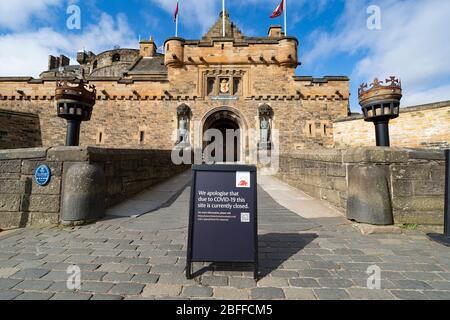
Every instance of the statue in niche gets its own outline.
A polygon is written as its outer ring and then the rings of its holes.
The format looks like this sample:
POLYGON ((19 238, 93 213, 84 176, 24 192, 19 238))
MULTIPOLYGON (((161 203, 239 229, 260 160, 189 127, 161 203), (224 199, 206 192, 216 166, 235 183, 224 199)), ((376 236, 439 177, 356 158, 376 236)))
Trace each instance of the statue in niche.
POLYGON ((188 142, 188 121, 186 116, 181 116, 179 119, 178 139, 177 140, 176 144, 184 144, 188 142))
POLYGON ((271 120, 273 113, 273 111, 271 107, 265 104, 259 107, 260 123, 260 140, 258 144, 258 148, 261 150, 271 150, 272 148, 271 133, 271 120))
POLYGON ((177 108, 178 125, 177 138, 176 145, 180 144, 185 145, 189 144, 189 121, 191 112, 190 109, 187 105, 183 104, 177 108))
POLYGON ((223 94, 228 94, 230 91, 230 85, 228 79, 222 79, 220 85, 220 93, 223 94))
POLYGON ((263 116, 262 118, 261 116, 260 126, 261 138, 260 142, 263 144, 267 144, 269 142, 270 132, 270 124, 267 118, 268 117, 263 116))

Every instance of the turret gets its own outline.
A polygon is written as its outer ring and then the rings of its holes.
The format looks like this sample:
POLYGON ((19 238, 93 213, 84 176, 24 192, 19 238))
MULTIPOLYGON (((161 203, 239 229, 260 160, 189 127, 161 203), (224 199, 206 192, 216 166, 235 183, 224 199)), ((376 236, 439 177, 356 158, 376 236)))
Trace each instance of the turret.
POLYGON ((298 63, 297 49, 298 45, 298 40, 294 37, 284 37, 279 40, 278 59, 280 65, 288 67, 293 67, 293 68, 297 67, 298 63))
POLYGON ((181 38, 177 37, 173 37, 166 40, 164 45, 165 49, 165 65, 168 67, 181 68, 184 63, 184 46, 185 40, 181 38))
POLYGON ((140 56, 143 57, 154 57, 157 51, 157 47, 152 37, 151 37, 149 41, 142 41, 138 44, 140 44, 140 56))

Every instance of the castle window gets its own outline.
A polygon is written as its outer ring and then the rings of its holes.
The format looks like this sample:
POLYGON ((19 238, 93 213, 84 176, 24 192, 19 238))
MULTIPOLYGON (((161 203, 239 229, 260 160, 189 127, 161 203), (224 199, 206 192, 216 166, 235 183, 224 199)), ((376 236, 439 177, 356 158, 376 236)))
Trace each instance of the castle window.
POLYGON ((96 143, 99 144, 103 144, 104 142, 104 130, 102 129, 98 129, 97 135, 97 139, 96 143))
POLYGON ((166 50, 167 51, 171 50, 170 49, 169 43, 168 45, 167 43, 166 50))
POLYGON ((94 61, 93 65, 93 69, 96 69, 98 66, 98 62, 96 61, 94 61))
POLYGON ((120 56, 121 55, 117 53, 113 55, 112 60, 114 62, 119 62, 121 58, 120 56))
POLYGON ((309 134, 312 135, 312 124, 309 124, 309 134))
POLYGON ((144 131, 140 131, 139 136, 139 143, 142 144, 144 143, 145 135, 144 131))

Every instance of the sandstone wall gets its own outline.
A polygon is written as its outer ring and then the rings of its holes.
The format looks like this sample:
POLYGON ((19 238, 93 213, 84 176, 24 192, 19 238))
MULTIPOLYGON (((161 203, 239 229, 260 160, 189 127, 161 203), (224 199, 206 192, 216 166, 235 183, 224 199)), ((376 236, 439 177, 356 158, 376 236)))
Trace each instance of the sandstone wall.
POLYGON ((10 111, 0 109, 0 149, 25 148, 37 147, 42 146, 42 142, 39 118, 35 114, 10 111))
MULTIPOLYGON (((333 146, 333 120, 346 114, 348 102, 348 79, 331 78, 319 80, 306 77, 297 78, 287 81, 285 68, 259 66, 250 71, 252 92, 244 90, 245 94, 232 101, 218 101, 197 93, 197 88, 201 82, 191 80, 201 76, 201 67, 178 73, 179 82, 172 83, 149 81, 91 81, 97 88, 98 94, 91 121, 82 124, 80 142, 82 146, 92 146, 122 148, 172 149, 176 141, 177 119, 177 107, 183 103, 187 104, 192 110, 191 128, 191 142, 194 136, 194 122, 205 122, 205 116, 209 111, 227 108, 236 110, 248 129, 259 130, 259 120, 258 107, 264 103, 269 104, 274 111, 273 129, 279 130, 280 142, 280 152, 290 152, 304 148, 329 147, 333 146), (281 77, 278 81, 274 81, 274 77, 281 77), (342 96, 335 93, 342 92, 342 96)), ((66 122, 56 116, 54 96, 55 82, 26 79, 2 79, 0 83, 0 108, 5 110, 34 113, 39 116, 43 146, 65 145, 66 122), (19 94, 16 90, 21 90, 24 94, 19 94)))
POLYGON ((292 185, 317 198, 328 202, 344 213, 347 207, 348 175, 350 169, 354 166, 369 164, 387 166, 389 170, 389 183, 391 192, 390 196, 393 209, 394 220, 396 224, 412 223, 425 224, 443 224, 445 178, 444 169, 444 156, 443 152, 417 151, 402 149, 376 148, 357 148, 359 149, 335 150, 309 150, 280 156, 280 166, 279 177, 292 185))
POLYGON ((170 151, 162 150, 128 150, 68 147, 54 147, 52 148, 20 149, 12 150, 0 150, 0 228, 4 229, 38 225, 50 225, 59 223, 61 201, 64 190, 64 174, 71 165, 78 162, 86 162, 100 164, 104 169, 106 177, 106 184, 107 195, 105 200, 107 206, 111 206, 168 178, 187 169, 187 166, 173 166, 170 156, 170 151), (51 182, 42 188, 35 183, 34 176, 35 168, 44 163, 50 167, 52 174, 51 182))
MULTIPOLYGON (((450 148, 450 101, 437 103, 427 105, 404 108, 401 109, 400 117, 391 121, 389 129, 392 147, 427 148, 441 149, 450 148)), ((371 146, 375 146, 375 131, 373 123, 365 122, 361 116, 352 116, 354 117, 345 118, 334 121, 334 142, 336 147, 348 147, 371 146)))

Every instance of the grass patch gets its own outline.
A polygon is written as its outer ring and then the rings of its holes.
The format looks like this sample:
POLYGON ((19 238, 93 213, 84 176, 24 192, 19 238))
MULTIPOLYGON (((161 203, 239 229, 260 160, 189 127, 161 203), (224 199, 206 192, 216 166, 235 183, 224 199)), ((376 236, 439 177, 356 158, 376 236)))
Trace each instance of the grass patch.
POLYGON ((402 229, 407 230, 417 230, 418 226, 418 224, 404 224, 400 226, 402 229))

